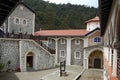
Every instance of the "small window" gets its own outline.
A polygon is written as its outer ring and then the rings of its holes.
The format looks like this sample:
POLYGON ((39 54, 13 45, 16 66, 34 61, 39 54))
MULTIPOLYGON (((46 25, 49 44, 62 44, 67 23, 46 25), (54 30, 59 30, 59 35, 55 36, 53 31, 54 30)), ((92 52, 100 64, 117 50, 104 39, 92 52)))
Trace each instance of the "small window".
POLYGON ((101 42, 101 38, 99 37, 95 37, 94 40, 94 42, 101 42))
POLYGON ((27 20, 26 19, 22 19, 24 20, 22 21, 23 25, 27 25, 27 20))
POLYGON ((60 57, 65 57, 65 52, 66 51, 62 50, 60 52, 60 57))
POLYGON ((20 24, 20 18, 14 18, 14 23, 16 24, 20 24))
POLYGON ((81 54, 80 51, 76 51, 74 56, 76 60, 77 59, 80 59, 81 58, 81 54))
POLYGON ((63 39, 61 39, 60 42, 61 44, 65 44, 65 40, 63 39))
POLYGON ((52 44, 53 42, 53 40, 51 39, 49 39, 49 44, 52 44))
POLYGON ((75 42, 76 45, 79 45, 80 44, 80 40, 78 39, 76 39, 75 42))

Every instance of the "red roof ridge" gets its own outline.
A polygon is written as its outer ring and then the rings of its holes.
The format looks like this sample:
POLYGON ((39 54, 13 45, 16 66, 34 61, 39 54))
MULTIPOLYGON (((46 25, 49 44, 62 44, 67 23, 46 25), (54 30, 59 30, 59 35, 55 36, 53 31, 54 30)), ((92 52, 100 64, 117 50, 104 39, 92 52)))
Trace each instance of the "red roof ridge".
POLYGON ((86 21, 85 23, 94 22, 99 22, 100 20, 98 16, 95 17, 91 19, 86 21))

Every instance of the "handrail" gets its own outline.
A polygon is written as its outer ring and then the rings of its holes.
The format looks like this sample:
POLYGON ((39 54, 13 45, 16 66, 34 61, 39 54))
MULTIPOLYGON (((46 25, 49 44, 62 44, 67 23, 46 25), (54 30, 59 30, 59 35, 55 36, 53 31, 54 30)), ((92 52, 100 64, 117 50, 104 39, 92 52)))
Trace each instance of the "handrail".
POLYGON ((38 43, 38 44, 48 51, 52 54, 55 54, 55 50, 50 48, 41 41, 39 40, 47 40, 47 37, 33 36, 35 35, 29 34, 21 34, 23 33, 15 34, 11 33, 8 33, 4 34, 4 36, 0 36, 2 38, 7 38, 20 39, 31 39, 38 43))

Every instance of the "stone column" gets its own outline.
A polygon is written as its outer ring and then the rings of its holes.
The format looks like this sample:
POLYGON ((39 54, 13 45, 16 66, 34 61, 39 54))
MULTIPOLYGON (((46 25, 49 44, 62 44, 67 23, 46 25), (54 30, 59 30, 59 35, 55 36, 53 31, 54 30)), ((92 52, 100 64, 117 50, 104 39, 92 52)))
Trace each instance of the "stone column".
POLYGON ((113 69, 112 73, 113 72, 112 74, 115 78, 117 76, 116 72, 117 74, 117 51, 118 50, 114 49, 113 60, 113 69))
POLYGON ((85 52, 86 54, 85 50, 84 48, 84 50, 83 61, 83 66, 86 70, 86 58, 84 57, 86 56, 85 52))
POLYGON ((67 50, 66 61, 66 65, 71 65, 71 39, 69 38, 67 38, 67 50))
POLYGON ((111 61, 112 57, 112 51, 110 47, 110 50, 108 54, 109 56, 109 64, 111 67, 111 63, 112 59, 111 61))
POLYGON ((58 52, 57 54, 58 50, 58 41, 57 43, 58 39, 56 37, 55 42, 55 50, 56 48, 55 52, 56 50, 55 55, 55 64, 59 63, 58 62, 58 52))

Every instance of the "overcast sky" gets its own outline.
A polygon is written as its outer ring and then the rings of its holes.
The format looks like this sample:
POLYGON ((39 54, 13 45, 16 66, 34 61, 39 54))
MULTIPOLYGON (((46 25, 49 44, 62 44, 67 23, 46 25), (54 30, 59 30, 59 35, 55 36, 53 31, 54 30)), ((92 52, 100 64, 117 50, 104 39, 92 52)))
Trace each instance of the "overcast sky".
POLYGON ((97 8, 98 6, 98 0, 45 0, 43 1, 47 1, 58 4, 60 3, 64 3, 67 4, 65 3, 78 4, 90 6, 93 6, 97 8))

